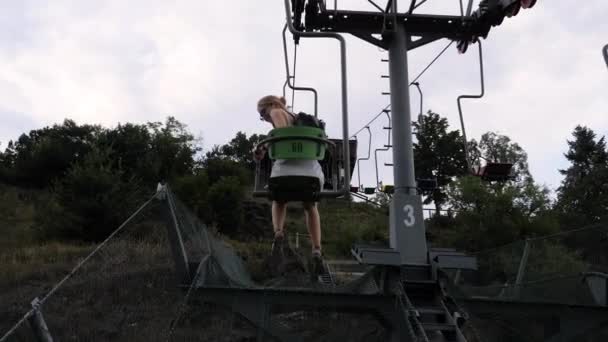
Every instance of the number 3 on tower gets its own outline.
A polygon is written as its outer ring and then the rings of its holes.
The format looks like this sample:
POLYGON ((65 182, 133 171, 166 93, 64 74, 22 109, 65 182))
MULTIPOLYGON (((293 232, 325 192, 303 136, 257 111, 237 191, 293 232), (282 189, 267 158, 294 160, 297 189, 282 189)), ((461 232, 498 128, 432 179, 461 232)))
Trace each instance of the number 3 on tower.
POLYGON ((403 210, 406 215, 406 217, 403 221, 406 227, 412 227, 415 223, 414 209, 412 205, 408 204, 403 207, 403 210))

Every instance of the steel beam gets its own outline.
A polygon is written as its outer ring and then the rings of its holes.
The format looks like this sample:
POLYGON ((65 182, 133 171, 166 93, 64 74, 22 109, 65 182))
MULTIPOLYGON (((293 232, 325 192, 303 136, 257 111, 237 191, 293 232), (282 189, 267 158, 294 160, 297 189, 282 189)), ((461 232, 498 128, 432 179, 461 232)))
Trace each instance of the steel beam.
POLYGON ((172 197, 167 188, 166 185, 159 185, 157 198, 162 202, 162 212, 166 222, 166 226, 172 254, 177 273, 178 282, 185 284, 189 284, 192 279, 190 273, 190 268, 187 255, 179 227, 179 223, 176 216, 175 207, 172 197))
POLYGON ((289 307, 289 312, 310 309, 318 309, 323 308, 337 311, 372 315, 395 337, 395 341, 404 341, 406 336, 401 328, 404 323, 402 319, 403 313, 398 305, 394 295, 371 295, 340 293, 322 292, 305 290, 267 289, 212 287, 197 288, 197 297, 205 302, 209 302, 228 307, 242 316, 261 329, 258 336, 262 338, 266 334, 285 341, 296 341, 298 337, 282 330, 275 322, 268 322, 267 314, 273 306, 289 307))
POLYGON ((404 13, 387 13, 344 10, 320 12, 312 23, 307 21, 307 30, 319 30, 325 32, 337 32, 371 34, 382 34, 389 30, 393 30, 393 19, 404 26, 409 34, 422 36, 430 34, 456 40, 465 40, 475 35, 480 36, 487 35, 490 29, 490 25, 481 25, 471 17, 444 15, 410 14, 404 13))
POLYGON ((401 264, 428 264, 428 252, 422 210, 422 203, 419 195, 417 195, 414 168, 414 163, 410 106, 407 49, 408 33, 406 33, 406 25, 399 22, 390 40, 389 55, 389 67, 391 102, 392 125, 393 132, 392 137, 395 193, 390 208, 390 247, 400 253, 401 264))

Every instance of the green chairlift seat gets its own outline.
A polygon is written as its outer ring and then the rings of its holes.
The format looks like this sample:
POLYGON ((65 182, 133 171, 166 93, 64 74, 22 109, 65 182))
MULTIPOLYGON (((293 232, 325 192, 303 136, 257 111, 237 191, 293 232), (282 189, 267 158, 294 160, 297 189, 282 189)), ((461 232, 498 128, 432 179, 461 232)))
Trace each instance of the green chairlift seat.
POLYGON ((326 145, 330 142, 322 129, 304 126, 290 126, 292 127, 277 128, 270 131, 267 139, 262 142, 268 144, 269 157, 274 160, 279 159, 317 160, 321 160, 325 158, 326 145))
MULTIPOLYGON (((327 139, 325 132, 321 129, 313 127, 303 126, 291 126, 283 128, 276 128, 270 131, 267 139, 263 140, 260 145, 266 144, 268 149, 268 155, 271 160, 323 160, 328 146, 334 146, 334 143, 327 139)), ((291 201, 317 201, 320 197, 322 189, 318 178, 307 176, 281 176, 268 179, 268 197, 272 200, 284 202, 291 201)))

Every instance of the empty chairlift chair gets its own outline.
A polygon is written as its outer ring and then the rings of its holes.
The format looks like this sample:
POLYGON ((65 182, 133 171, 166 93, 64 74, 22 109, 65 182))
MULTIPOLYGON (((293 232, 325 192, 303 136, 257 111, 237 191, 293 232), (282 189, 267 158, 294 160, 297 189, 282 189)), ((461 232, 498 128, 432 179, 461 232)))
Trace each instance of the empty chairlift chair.
POLYGON ((484 166, 474 169, 474 175, 480 177, 482 180, 490 182, 504 182, 512 179, 512 171, 513 163, 501 163, 487 162, 484 166))

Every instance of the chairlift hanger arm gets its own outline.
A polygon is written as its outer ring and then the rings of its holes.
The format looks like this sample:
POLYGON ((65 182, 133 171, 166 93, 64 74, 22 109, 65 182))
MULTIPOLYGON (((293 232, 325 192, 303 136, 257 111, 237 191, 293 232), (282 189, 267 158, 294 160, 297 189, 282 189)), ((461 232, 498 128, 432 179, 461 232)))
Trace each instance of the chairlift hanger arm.
POLYGON ((476 95, 462 95, 457 98, 457 102, 461 127, 463 138, 465 156, 467 164, 467 168, 472 171, 471 161, 469 157, 468 144, 465 127, 461 102, 462 99, 478 99, 482 98, 485 94, 484 68, 483 61, 483 52, 482 45, 481 41, 478 41, 479 54, 480 76, 480 85, 481 87, 480 94, 476 95))
POLYGON ((392 124, 392 120, 390 114, 387 112, 383 112, 387 115, 389 126, 387 137, 387 145, 384 146, 386 147, 376 149, 374 150, 375 164, 376 179, 377 183, 377 188, 380 189, 379 171, 378 166, 378 162, 377 153, 380 152, 390 151, 391 138, 392 124))
POLYGON ((420 86, 418 82, 415 82, 411 84, 414 85, 417 89, 419 93, 420 97, 420 105, 419 120, 419 124, 422 125, 423 107, 423 94, 421 90, 420 86))
MULTIPOLYGON (((346 47, 346 42, 343 36, 337 33, 331 32, 304 32, 301 27, 295 28, 292 18, 291 0, 284 0, 285 13, 285 17, 287 24, 287 29, 295 36, 309 38, 330 38, 338 40, 340 48, 340 63, 341 85, 342 126, 343 140, 343 156, 350 156, 350 150, 348 124, 348 105, 347 86, 346 47)), ((344 172, 344 187, 340 192, 346 196, 350 195, 350 172, 344 172)), ((350 170, 350 158, 344 157, 344 170, 350 170)), ((326 12, 324 4, 319 5, 319 1, 315 0, 318 6, 318 10, 326 12)), ((309 12, 311 8, 306 3, 304 11, 309 12)), ((298 13, 293 12, 296 18, 298 13)), ((295 8, 296 12, 300 9, 299 8, 295 8)))
POLYGON ((371 155, 371 143, 372 135, 371 130, 369 126, 365 126, 368 132, 369 137, 368 142, 368 144, 367 157, 357 159, 356 164, 357 162, 357 170, 358 176, 359 186, 362 186, 360 171, 360 162, 364 160, 369 160, 371 155))
POLYGON ((608 45, 606 45, 603 49, 603 53, 605 61, 608 67, 608 45))
MULTIPOLYGON (((286 32, 289 26, 286 24, 282 32, 283 42, 284 57, 286 70, 286 82, 284 86, 284 90, 286 85, 291 89, 295 91, 305 91, 312 92, 314 97, 314 113, 315 117, 318 117, 318 94, 315 88, 307 87, 298 87, 294 86, 291 82, 293 76, 290 75, 288 56, 287 45, 286 32)), ((285 91, 284 94, 285 96, 285 91)))

